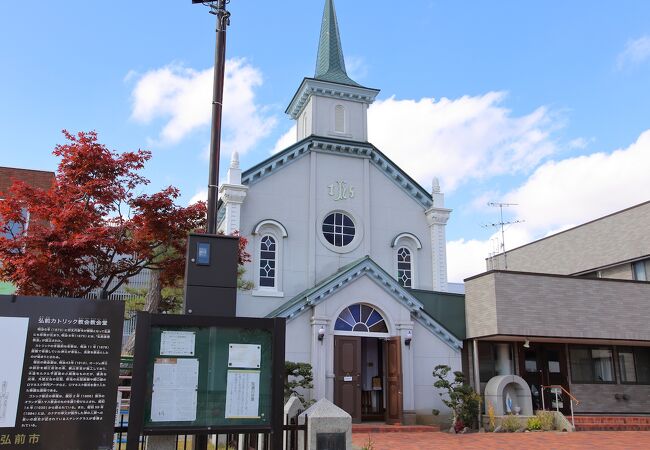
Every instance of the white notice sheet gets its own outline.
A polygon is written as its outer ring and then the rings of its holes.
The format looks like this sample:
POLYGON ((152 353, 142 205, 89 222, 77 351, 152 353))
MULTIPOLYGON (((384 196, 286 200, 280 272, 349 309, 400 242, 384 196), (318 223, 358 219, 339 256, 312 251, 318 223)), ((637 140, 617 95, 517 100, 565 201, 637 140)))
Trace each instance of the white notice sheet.
POLYGON ((229 356, 228 367, 231 368, 259 369, 261 360, 261 345, 255 344, 239 344, 231 343, 229 346, 229 356))
POLYGON ((195 332, 175 331, 162 331, 161 336, 160 355, 167 356, 195 356, 195 332))
POLYGON ((255 419, 260 418, 259 413, 259 393, 260 371, 252 370, 228 370, 227 375, 225 419, 255 419))
POLYGON ((198 359, 157 358, 154 363, 153 387, 151 409, 151 422, 171 422, 192 421, 196 420, 197 398, 199 363, 198 359))

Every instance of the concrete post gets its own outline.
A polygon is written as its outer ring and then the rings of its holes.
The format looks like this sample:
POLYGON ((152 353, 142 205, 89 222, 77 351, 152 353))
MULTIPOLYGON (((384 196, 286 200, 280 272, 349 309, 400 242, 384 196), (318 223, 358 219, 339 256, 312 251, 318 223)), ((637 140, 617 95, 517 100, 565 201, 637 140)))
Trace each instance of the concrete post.
POLYGON ((306 419, 308 423, 307 437, 304 432, 299 434, 299 448, 304 448, 304 439, 307 438, 308 450, 317 450, 317 440, 319 434, 328 434, 335 439, 337 438, 344 442, 346 450, 352 450, 352 437, 351 432, 352 424, 351 417, 349 414, 326 399, 321 399, 304 412, 299 417, 299 424, 304 424, 306 419))

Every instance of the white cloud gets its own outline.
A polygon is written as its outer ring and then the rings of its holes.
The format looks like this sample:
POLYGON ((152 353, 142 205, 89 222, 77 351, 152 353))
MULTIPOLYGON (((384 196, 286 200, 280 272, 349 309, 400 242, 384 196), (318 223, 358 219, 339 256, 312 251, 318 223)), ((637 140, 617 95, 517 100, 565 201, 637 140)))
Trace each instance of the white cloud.
MULTIPOLYGON (((514 218, 526 221, 510 228, 506 235, 507 248, 513 248, 531 241, 619 210, 650 200, 650 195, 646 189, 650 164, 650 130, 646 130, 631 146, 608 153, 602 152, 556 161, 549 161, 539 167, 522 185, 505 195, 504 201, 519 204, 512 211, 514 218)), ((485 270, 484 260, 494 249, 490 241, 462 240, 448 242, 449 281, 457 281, 485 270)))
MULTIPOLYGON (((544 158, 556 152, 556 145, 549 135, 561 125, 546 108, 542 107, 525 116, 513 117, 508 109, 500 105, 506 94, 502 92, 492 92, 477 97, 465 96, 456 100, 424 98, 419 100, 398 100, 393 97, 373 103, 369 109, 369 139, 398 165, 423 185, 428 186, 434 176, 440 177, 443 191, 449 192, 471 179, 484 179, 503 174, 531 170, 544 158)), ((295 126, 277 141, 272 152, 276 153, 295 142, 295 126)))
POLYGON ((297 132, 297 128, 295 123, 291 128, 278 139, 274 147, 271 152, 271 154, 276 154, 290 146, 296 142, 297 132))
POLYGON ((484 179, 499 175, 531 170, 545 158, 556 151, 556 146, 550 134, 561 125, 546 108, 541 107, 527 115, 514 118, 509 109, 500 105, 506 94, 502 92, 490 92, 480 96, 464 96, 458 99, 443 98, 437 101, 429 97, 417 100, 398 100, 393 97, 386 100, 375 102, 369 109, 369 139, 407 172, 421 183, 428 186, 434 175, 439 177, 444 191, 449 192, 471 179, 484 179))
POLYGON ((208 195, 207 189, 204 189, 199 191, 189 200, 188 205, 191 205, 200 201, 207 201, 208 195))
POLYGON ((619 70, 628 66, 632 66, 640 64, 650 59, 650 35, 646 35, 637 39, 628 41, 626 44, 625 49, 618 55, 617 62, 617 66, 619 70))
MULTIPOLYGON (((137 77, 137 81, 132 93, 133 104, 132 119, 147 124, 159 118, 166 121, 157 139, 163 144, 172 144, 178 142, 197 129, 210 126, 211 120, 211 108, 213 69, 197 70, 176 64, 172 64, 161 68, 151 70, 137 77)), ((271 132, 276 123, 276 118, 264 114, 263 110, 255 103, 255 91, 262 83, 262 76, 259 70, 242 59, 230 59, 226 61, 223 110, 222 148, 228 153, 236 150, 241 154, 245 153, 271 132)), ((136 75, 130 74, 129 79, 136 75)))
POLYGON ((577 224, 650 199, 650 195, 647 187, 650 164, 650 129, 640 135, 636 142, 624 149, 619 149, 609 153, 602 152, 556 161, 550 161, 540 166, 524 184, 506 196, 506 201, 518 203, 517 211, 521 218, 526 220, 526 227, 534 236, 542 235, 550 229, 562 228, 569 224, 577 224))
POLYGON ((568 144, 568 148, 573 149, 584 149, 589 145, 590 141, 590 140, 581 137, 571 140, 568 144))

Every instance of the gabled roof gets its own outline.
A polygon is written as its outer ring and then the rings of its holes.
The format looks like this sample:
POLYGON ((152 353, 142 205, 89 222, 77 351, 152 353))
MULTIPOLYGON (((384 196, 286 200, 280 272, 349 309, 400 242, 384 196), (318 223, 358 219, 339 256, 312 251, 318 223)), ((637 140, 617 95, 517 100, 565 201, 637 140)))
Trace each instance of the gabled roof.
POLYGON ((362 276, 368 277, 411 312, 413 318, 453 349, 459 351, 462 347, 462 341, 455 336, 426 312, 424 304, 419 300, 408 290, 403 287, 368 256, 346 265, 330 276, 318 283, 313 287, 300 293, 266 316, 270 318, 277 317, 285 317, 289 321, 306 312, 312 306, 318 304, 349 284, 362 276))
POLYGON ((337 83, 359 86, 359 84, 355 82, 347 75, 341 43, 336 14, 333 2, 333 0, 326 0, 322 20, 318 52, 315 75, 316 79, 337 83))
POLYGON ((380 170, 400 188, 426 209, 434 206, 431 194, 427 191, 391 160, 372 144, 365 142, 357 142, 316 136, 312 135, 259 163, 242 173, 242 183, 251 186, 284 167, 292 163, 313 151, 365 157, 369 158, 372 164, 380 170))

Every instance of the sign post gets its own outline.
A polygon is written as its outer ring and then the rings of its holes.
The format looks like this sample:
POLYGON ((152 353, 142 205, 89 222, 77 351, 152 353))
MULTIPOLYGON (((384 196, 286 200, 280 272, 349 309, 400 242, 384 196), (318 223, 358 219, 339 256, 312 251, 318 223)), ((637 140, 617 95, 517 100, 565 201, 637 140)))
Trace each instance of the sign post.
POLYGON ((113 448, 113 431, 115 418, 117 385, 124 313, 124 303, 119 301, 12 296, 0 296, 0 365, 0 447, 34 450, 108 450, 113 448))
POLYGON ((183 315, 155 315, 138 312, 134 367, 127 450, 138 450, 140 435, 164 435, 187 434, 201 435, 225 433, 271 433, 273 449, 282 447, 285 341, 285 319, 235 318, 183 315))

